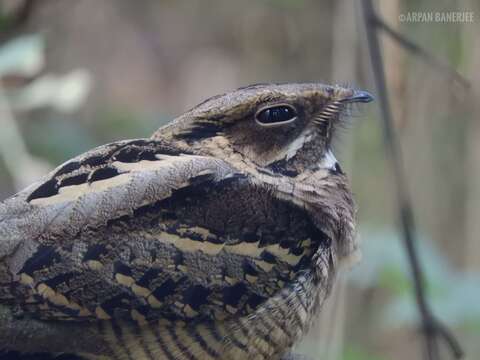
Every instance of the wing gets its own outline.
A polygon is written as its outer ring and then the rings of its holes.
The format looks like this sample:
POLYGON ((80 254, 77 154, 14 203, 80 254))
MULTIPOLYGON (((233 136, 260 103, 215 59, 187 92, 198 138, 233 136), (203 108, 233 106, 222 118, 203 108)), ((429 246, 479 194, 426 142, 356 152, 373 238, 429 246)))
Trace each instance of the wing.
POLYGON ((178 319, 221 319, 251 312, 305 267, 318 247, 328 240, 312 224, 303 211, 285 201, 275 199, 268 189, 253 184, 250 179, 218 159, 182 153, 157 140, 132 140, 103 146, 65 163, 42 181, 6 201, 0 212, 0 240, 16 249, 1 261, 8 266, 12 279, 9 285, 24 308, 42 318, 85 320, 90 319, 133 318, 140 321, 159 318, 178 319))

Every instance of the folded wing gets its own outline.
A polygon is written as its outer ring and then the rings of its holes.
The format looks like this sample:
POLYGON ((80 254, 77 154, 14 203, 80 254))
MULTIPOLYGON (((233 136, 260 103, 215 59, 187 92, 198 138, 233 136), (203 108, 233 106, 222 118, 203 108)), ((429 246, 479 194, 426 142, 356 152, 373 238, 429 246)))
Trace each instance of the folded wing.
POLYGON ((65 163, 44 179, 5 202, 0 209, 0 241, 8 245, 2 256, 0 271, 9 271, 8 288, 14 289, 16 298, 26 310, 41 318, 72 320, 131 318, 140 321, 159 318, 176 319, 222 319, 232 316, 248 314, 292 279, 307 265, 313 253, 329 240, 313 226, 303 210, 272 196, 270 189, 253 184, 247 176, 214 158, 182 153, 162 142, 149 140, 131 140, 103 146, 65 163))

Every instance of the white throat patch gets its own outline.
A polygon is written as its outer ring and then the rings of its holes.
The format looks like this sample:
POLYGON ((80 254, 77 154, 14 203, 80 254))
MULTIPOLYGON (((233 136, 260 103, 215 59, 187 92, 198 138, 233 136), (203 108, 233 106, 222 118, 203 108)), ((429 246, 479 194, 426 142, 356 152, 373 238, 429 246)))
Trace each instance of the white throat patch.
POLYGON ((310 131, 308 131, 303 133, 299 136, 290 144, 286 150, 285 157, 286 160, 288 160, 295 156, 299 149, 301 149, 304 145, 306 143, 310 141, 312 137, 312 135, 310 131))
POLYGON ((320 169, 321 168, 328 169, 335 169, 335 166, 337 162, 337 160, 330 149, 328 151, 325 155, 321 160, 319 164, 320 169))

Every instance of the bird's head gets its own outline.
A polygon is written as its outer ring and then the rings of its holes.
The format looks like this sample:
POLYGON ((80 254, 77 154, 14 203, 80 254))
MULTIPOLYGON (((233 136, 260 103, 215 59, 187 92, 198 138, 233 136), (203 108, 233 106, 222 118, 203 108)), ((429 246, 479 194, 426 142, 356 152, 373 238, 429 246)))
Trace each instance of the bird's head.
POLYGON ((175 121, 160 129, 154 134, 152 138, 166 138, 183 148, 202 154, 215 156, 230 162, 248 162, 272 172, 293 176, 306 170, 325 166, 332 166, 331 143, 337 129, 341 126, 343 113, 349 104, 358 102, 363 103, 371 101, 372 97, 369 93, 342 87, 313 84, 261 84, 244 87, 228 93, 210 98, 179 117, 175 121))

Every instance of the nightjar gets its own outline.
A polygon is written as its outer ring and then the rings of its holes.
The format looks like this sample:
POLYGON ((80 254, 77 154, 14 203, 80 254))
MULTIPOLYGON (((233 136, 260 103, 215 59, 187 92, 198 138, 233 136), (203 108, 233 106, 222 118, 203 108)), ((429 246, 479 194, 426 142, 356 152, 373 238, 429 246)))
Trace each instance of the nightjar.
POLYGON ((100 354, 113 359, 167 359, 171 360, 248 359, 283 359, 305 332, 328 294, 338 264, 355 253, 355 208, 347 179, 332 152, 332 140, 344 120, 342 116, 350 103, 366 103, 373 99, 367 92, 319 84, 256 84, 210 98, 156 131, 150 138, 120 141, 98 147, 62 164, 44 178, 0 204, 0 302, 18 307, 22 314, 49 324, 72 323, 94 332, 107 350, 84 349, 83 356, 91 359, 100 354))

